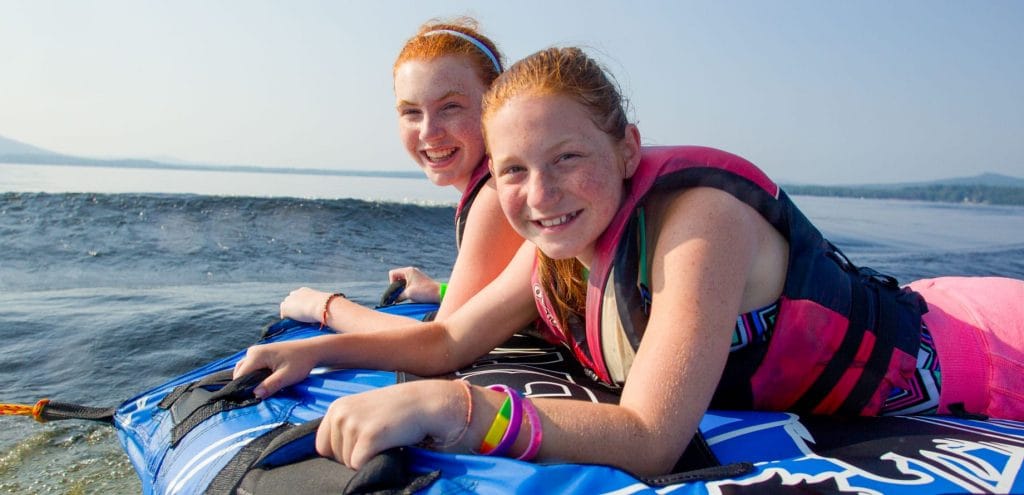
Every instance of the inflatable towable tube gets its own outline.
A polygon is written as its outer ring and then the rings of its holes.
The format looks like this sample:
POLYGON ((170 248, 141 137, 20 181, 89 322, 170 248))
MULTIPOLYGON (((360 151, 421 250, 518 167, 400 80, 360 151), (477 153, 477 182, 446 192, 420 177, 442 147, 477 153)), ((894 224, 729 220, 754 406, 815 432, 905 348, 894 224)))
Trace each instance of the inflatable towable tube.
MULTIPOLYGON (((148 494, 247 493, 258 494, 343 493, 597 493, 722 494, 811 492, 895 494, 958 493, 1024 493, 1024 422, 930 416, 844 419, 829 417, 801 417, 786 413, 710 411, 701 422, 700 456, 691 470, 646 481, 615 468, 595 465, 528 463, 511 459, 439 453, 412 447, 387 451, 357 473, 331 460, 316 457, 311 441, 317 422, 333 399, 415 378, 383 371, 315 369, 309 378, 260 402, 250 392, 261 377, 232 381, 229 373, 245 351, 202 367, 123 403, 113 416, 118 435, 148 494)), ((566 351, 531 339, 484 358, 452 376, 477 384, 506 383, 529 395, 599 401, 616 401, 614 393, 588 380, 566 351)), ((299 339, 324 334, 315 326, 286 320, 272 327, 264 342, 299 339)), ((436 308, 432 305, 402 304, 382 310, 417 318, 436 308)))

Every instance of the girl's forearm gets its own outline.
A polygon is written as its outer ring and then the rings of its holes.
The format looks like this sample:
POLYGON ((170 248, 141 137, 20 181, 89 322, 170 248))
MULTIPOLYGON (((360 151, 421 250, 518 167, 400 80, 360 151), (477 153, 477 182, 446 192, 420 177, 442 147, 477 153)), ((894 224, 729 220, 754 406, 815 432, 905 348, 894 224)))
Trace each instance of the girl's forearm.
POLYGON ((544 440, 537 460, 553 460, 605 464, 615 466, 638 475, 657 475, 669 473, 689 441, 690 435, 681 441, 670 440, 671 435, 654 424, 644 421, 640 414, 626 407, 611 404, 577 403, 573 401, 553 399, 535 401, 544 425, 544 440))
POLYGON ((321 340, 310 344, 310 351, 314 352, 320 365, 342 368, 362 368, 403 371, 424 376, 434 376, 450 372, 471 361, 475 356, 466 357, 453 350, 453 343, 442 324, 434 322, 429 322, 371 332, 331 335, 309 340, 321 340))
MULTIPOLYGON (((657 475, 669 472, 681 454, 688 438, 680 443, 668 440, 658 429, 643 421, 641 415, 623 406, 557 399, 526 399, 532 401, 539 414, 543 439, 536 460, 548 461, 596 463, 615 466, 640 475, 657 475)), ((484 437, 492 424, 504 398, 504 393, 473 386, 471 420, 465 433, 461 434, 458 451, 479 451, 484 437)), ((524 417, 517 437, 506 456, 516 457, 524 453, 530 444, 534 426, 524 417)), ((463 409, 451 411, 448 417, 450 430, 439 435, 451 438, 460 434, 463 409)), ((456 394, 460 393, 458 387, 453 387, 456 394)))
POLYGON ((675 434, 668 434, 654 424, 644 421, 640 414, 623 406, 552 399, 534 401, 542 419, 544 439, 537 460, 607 464, 641 476, 661 475, 670 472, 687 445, 691 435, 680 441, 672 438, 675 434))
POLYGON ((417 322, 407 317, 389 314, 384 312, 374 310, 344 298, 333 298, 328 309, 326 324, 332 329, 339 332, 356 333, 374 331, 390 328, 405 327, 417 322))

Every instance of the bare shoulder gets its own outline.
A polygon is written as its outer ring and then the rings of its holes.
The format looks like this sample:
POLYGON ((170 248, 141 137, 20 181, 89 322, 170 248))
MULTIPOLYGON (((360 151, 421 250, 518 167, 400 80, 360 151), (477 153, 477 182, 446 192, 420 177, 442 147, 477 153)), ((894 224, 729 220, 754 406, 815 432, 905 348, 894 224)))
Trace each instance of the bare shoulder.
POLYGON ((745 280, 740 308, 743 312, 769 304, 778 298, 784 285, 788 260, 788 245, 784 238, 753 208, 727 192, 715 188, 697 187, 676 194, 658 195, 650 203, 653 220, 647 225, 655 248, 665 255, 675 251, 684 257, 676 261, 687 265, 700 259, 717 267, 714 271, 720 274, 729 270, 738 270, 745 280), (705 249, 679 249, 688 245, 705 249), (698 259, 697 252, 704 254, 698 259))
POLYGON ((522 239, 510 226, 500 207, 492 178, 479 192, 474 200, 469 212, 459 250, 450 276, 448 289, 438 314, 438 319, 446 317, 495 279, 510 261, 523 243, 522 239))
MULTIPOLYGON (((485 260, 487 265, 494 265, 486 276, 489 281, 509 261, 524 241, 510 225, 501 208, 493 178, 482 187, 474 200, 468 216, 459 257, 468 256, 485 260)), ((478 260, 476 264, 484 261, 478 260)))
POLYGON ((708 187, 695 187, 676 193, 656 194, 647 201, 647 208, 657 232, 684 231, 694 233, 711 231, 724 233, 733 232, 740 236, 758 229, 758 223, 764 221, 755 210, 725 191, 708 187))
POLYGON ((514 231, 508 222, 501 208, 493 177, 479 190, 473 202, 468 215, 465 237, 472 236, 476 238, 489 238, 494 235, 502 235, 501 240, 507 240, 512 236, 520 242, 515 242, 516 249, 522 240, 514 231))

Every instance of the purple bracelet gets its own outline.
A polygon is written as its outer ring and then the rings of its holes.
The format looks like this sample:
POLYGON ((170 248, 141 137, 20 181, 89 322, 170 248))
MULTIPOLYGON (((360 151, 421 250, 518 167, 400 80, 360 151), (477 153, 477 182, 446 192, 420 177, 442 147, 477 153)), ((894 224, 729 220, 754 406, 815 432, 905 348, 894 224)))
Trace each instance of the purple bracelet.
MULTIPOLYGON (((506 454, 511 448, 515 442, 521 427, 523 416, 523 400, 520 394, 516 391, 504 385, 497 384, 486 387, 489 389, 506 393, 508 397, 507 400, 510 405, 508 417, 508 424, 503 435, 500 440, 492 449, 488 449, 486 443, 481 445, 479 453, 486 455, 492 455, 496 456, 506 454)), ((503 416, 500 409, 498 414, 495 419, 495 422, 500 421, 503 416)))

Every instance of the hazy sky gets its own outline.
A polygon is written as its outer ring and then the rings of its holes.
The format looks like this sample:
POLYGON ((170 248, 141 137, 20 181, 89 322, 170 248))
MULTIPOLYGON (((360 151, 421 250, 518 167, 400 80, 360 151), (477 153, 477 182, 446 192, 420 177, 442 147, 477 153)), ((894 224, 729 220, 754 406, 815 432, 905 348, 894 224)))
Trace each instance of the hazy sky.
POLYGON ((96 157, 141 157, 207 163, 318 168, 402 170, 413 166, 397 139, 390 67, 402 44, 428 18, 473 14, 511 62, 552 44, 588 46, 619 78, 646 144, 704 144, 744 155, 781 181, 831 184, 919 180, 971 175, 987 171, 1024 176, 1024 1, 815 0, 803 1, 615 1, 591 0, 439 1, 76 1, 0 0, 0 135, 59 152, 96 157))

